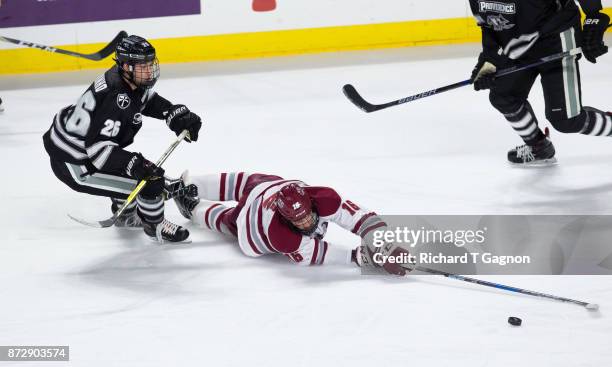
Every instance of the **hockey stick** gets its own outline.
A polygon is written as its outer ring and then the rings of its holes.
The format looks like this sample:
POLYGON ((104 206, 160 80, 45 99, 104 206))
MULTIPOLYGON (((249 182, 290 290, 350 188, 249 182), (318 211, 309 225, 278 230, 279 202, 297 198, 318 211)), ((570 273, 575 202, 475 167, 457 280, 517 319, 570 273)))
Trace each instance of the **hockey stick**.
MULTIPOLYGON (((383 104, 372 104, 368 102, 361 96, 353 85, 347 84, 343 86, 343 92, 348 99, 359 108, 368 113, 373 112, 428 97, 469 85, 473 84, 473 80, 470 79, 421 93, 383 104)), ((580 54, 582 52, 580 48, 576 48, 571 50, 551 55, 543 58, 533 63, 521 66, 516 66, 498 71, 495 75, 496 78, 517 72, 536 67, 549 62, 580 54)))
MULTIPOLYGON (((89 226, 99 228, 106 228, 112 226, 122 214, 125 210, 134 200, 147 183, 147 180, 141 180, 134 190, 130 194, 124 203, 114 214, 110 219, 94 222, 90 222, 71 216, 73 215, 68 214, 69 217, 79 223, 89 226)), ((163 164, 183 139, 189 138, 189 132, 185 129, 163 154, 156 164, 159 168, 163 164)))
POLYGON ((98 52, 91 54, 84 54, 43 45, 2 36, 0 36, 0 41, 3 41, 15 44, 46 51, 56 53, 83 58, 94 61, 100 61, 115 52, 116 44, 129 35, 124 31, 120 31, 117 35, 111 42, 98 52))
MULTIPOLYGON (((564 302, 576 304, 582 306, 591 311, 595 311, 599 308, 598 304, 590 303, 571 299, 547 294, 501 284, 486 281, 464 276, 428 268, 417 266, 415 266, 410 269, 425 272, 445 276, 445 277, 467 282, 514 292, 538 297, 551 299, 564 302)), ((409 269, 407 266, 403 268, 409 269)))

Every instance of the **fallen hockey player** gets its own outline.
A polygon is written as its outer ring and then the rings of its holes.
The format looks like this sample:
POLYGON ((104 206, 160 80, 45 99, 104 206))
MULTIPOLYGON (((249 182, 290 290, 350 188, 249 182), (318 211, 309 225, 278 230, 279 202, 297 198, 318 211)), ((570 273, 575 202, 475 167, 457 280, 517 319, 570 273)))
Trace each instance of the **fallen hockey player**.
POLYGON ((405 275, 407 270, 399 264, 377 260, 383 258, 400 256, 409 252, 394 243, 360 245, 353 249, 347 249, 331 244, 324 240, 328 224, 332 222, 364 239, 373 231, 384 229, 386 225, 375 212, 370 211, 342 197, 333 188, 308 185, 298 180, 287 180, 275 175, 239 173, 222 173, 191 177, 185 172, 182 177, 181 186, 195 184, 199 196, 174 196, 181 214, 200 227, 237 237, 239 247, 246 256, 257 257, 268 254, 284 254, 293 262, 300 265, 317 265, 325 263, 353 263, 361 267, 367 265, 381 267, 390 274, 405 275), (236 206, 225 206, 228 201, 238 202, 236 206), (383 256, 374 256, 377 252, 383 256))

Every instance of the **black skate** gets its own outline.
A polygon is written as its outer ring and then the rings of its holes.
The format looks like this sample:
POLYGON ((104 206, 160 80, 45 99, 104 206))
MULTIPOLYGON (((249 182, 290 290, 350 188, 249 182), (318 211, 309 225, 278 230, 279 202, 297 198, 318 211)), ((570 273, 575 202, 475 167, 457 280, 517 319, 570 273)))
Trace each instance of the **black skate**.
POLYGON ((197 187, 193 184, 186 185, 185 182, 188 176, 188 171, 186 171, 177 179, 173 179, 165 177, 164 198, 165 200, 169 200, 181 196, 187 196, 198 197, 198 192, 197 187))
POLYGON ((184 242, 188 239, 189 235, 189 231, 185 228, 181 226, 164 219, 161 223, 156 224, 146 223, 143 224, 144 228, 144 232, 153 240, 160 243, 169 242, 177 243, 178 242, 184 242))
POLYGON ((3 112, 4 111, 2 99, 0 97, 0 112, 3 112))
POLYGON ((524 144, 509 151, 507 156, 510 163, 519 166, 548 166, 557 163, 557 159, 555 157, 555 149, 549 138, 549 129, 545 128, 545 137, 541 140, 533 145, 524 144))
MULTIPOLYGON (((119 216, 113 226, 124 228, 139 228, 143 227, 142 221, 138 215, 137 216, 136 206, 135 204, 132 208, 128 208, 119 216)), ((123 201, 116 201, 115 199, 111 199, 113 203, 111 207, 113 214, 123 205, 123 201)))
POLYGON ((200 198, 186 195, 184 196, 176 196, 174 199, 177 206, 181 214, 187 219, 191 219, 193 214, 192 213, 195 207, 200 203, 200 198))
POLYGON ((185 170, 179 179, 167 181, 167 185, 166 185, 168 193, 166 196, 169 198, 173 198, 181 214, 187 219, 191 219, 193 209, 199 204, 200 200, 198 197, 197 187, 193 184, 185 185, 189 180, 188 176, 189 172, 185 170))

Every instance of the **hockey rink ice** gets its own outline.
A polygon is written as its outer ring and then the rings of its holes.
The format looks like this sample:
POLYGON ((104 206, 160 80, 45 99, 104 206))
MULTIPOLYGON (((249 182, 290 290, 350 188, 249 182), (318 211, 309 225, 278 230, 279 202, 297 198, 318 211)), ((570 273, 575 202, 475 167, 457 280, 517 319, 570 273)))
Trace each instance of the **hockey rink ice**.
MULTIPOLYGON (((361 275, 356 266, 297 267, 281 256, 252 259, 243 256, 232 239, 190 227, 193 244, 157 246, 137 230, 88 228, 69 219, 68 214, 96 221, 110 217, 110 200, 73 192, 54 177, 41 139, 59 108, 74 102, 101 70, 52 75, 0 77, 0 94, 6 109, 0 116, 0 155, 2 162, 0 233, 0 345, 70 345, 70 362, 52 364, 94 367, 133 366, 607 366, 612 358, 612 276, 483 276, 479 278, 600 304, 600 312, 590 312, 578 306, 501 291, 434 276, 386 277, 361 275), (524 325, 512 328, 506 321, 509 316, 521 317, 524 325)), ((477 57, 476 45, 361 52, 199 64, 163 65, 156 91, 174 103, 184 103, 205 121, 197 144, 181 144, 165 165, 167 174, 245 171, 269 173, 332 187, 352 201, 383 214, 612 214, 612 139, 551 133, 560 165, 551 168, 517 169, 506 164, 506 151, 522 142, 503 118, 489 105, 487 92, 476 93, 469 87, 370 114, 360 111, 342 95, 341 86, 350 82, 372 103, 382 103, 469 78, 477 57)), ((583 104, 611 110, 612 56, 606 54, 595 65, 582 61, 583 104)), ((155 161, 175 137, 162 121, 147 118, 131 149, 155 161)), ((326 239, 335 246, 356 247, 359 239, 332 226, 326 239)), ((546 126, 539 80, 530 99, 542 126, 546 126)), ((189 225, 179 214, 173 202, 167 202, 167 217, 180 224, 189 225)), ((0 362, 0 366, 38 366, 36 362, 0 362)))

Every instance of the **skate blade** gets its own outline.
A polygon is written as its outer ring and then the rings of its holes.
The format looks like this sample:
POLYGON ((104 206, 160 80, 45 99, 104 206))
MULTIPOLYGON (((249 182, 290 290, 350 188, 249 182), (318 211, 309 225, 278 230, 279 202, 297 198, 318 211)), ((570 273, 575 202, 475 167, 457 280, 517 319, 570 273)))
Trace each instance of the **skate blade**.
POLYGON ((143 227, 142 226, 138 227, 130 226, 119 226, 115 225, 114 227, 121 230, 134 231, 142 231, 143 229, 143 227))
POLYGON ((192 242, 191 238, 188 238, 184 240, 179 242, 163 241, 160 242, 158 239, 153 237, 147 236, 148 240, 158 245, 174 245, 191 244, 192 242))
POLYGON ((508 162, 512 167, 523 168, 534 168, 551 167, 557 165, 558 163, 557 159, 554 156, 553 158, 541 160, 538 160, 527 163, 518 163, 508 162))

